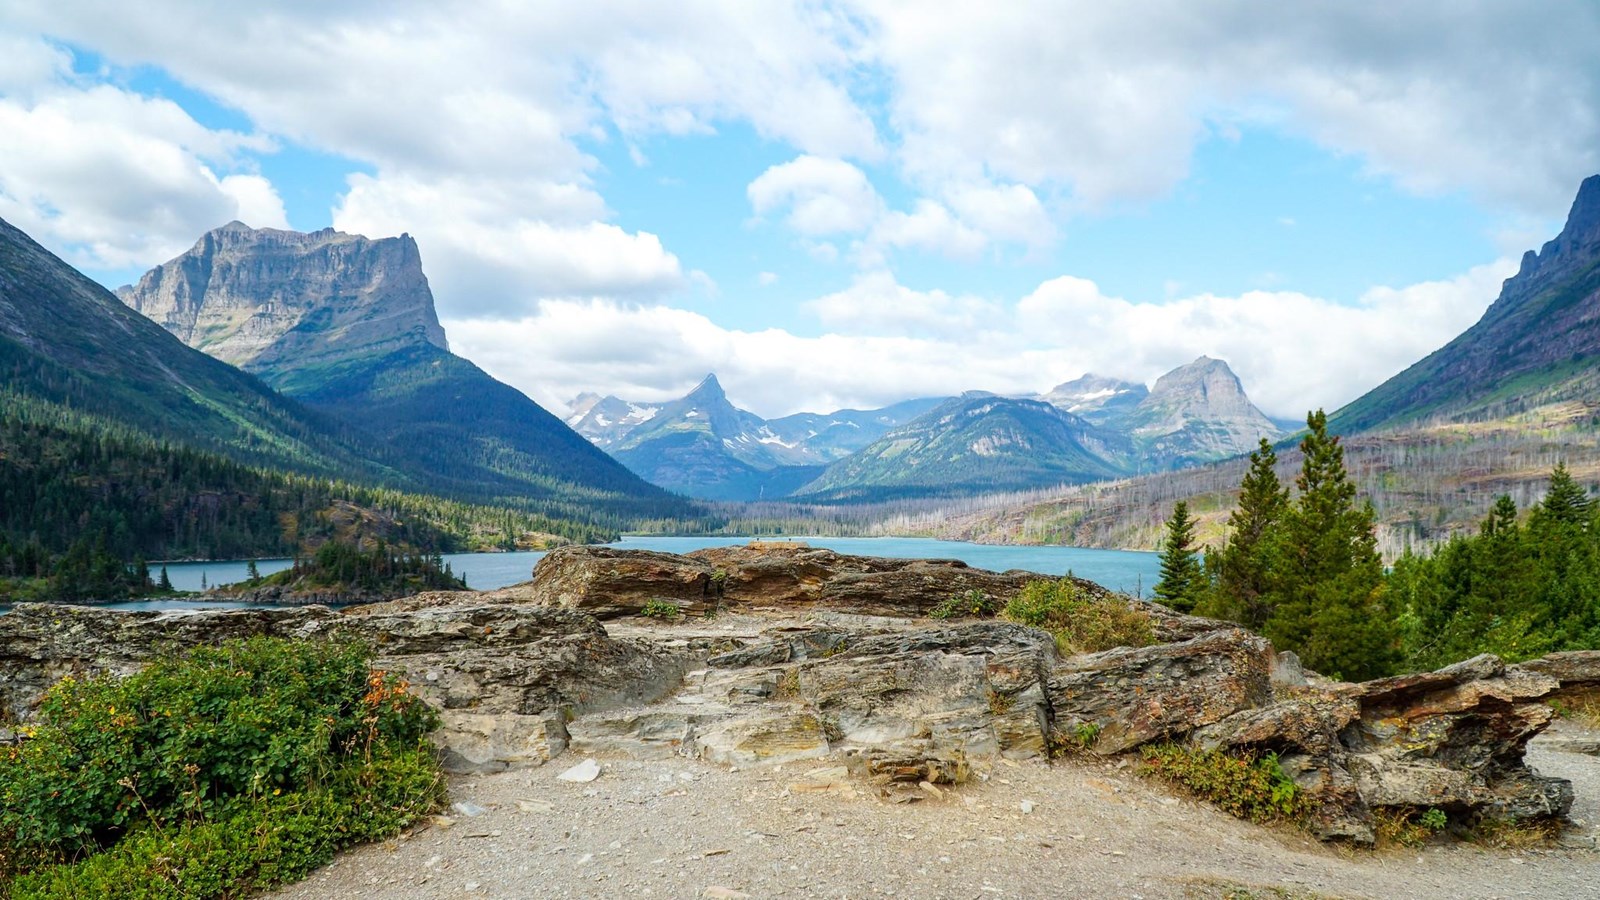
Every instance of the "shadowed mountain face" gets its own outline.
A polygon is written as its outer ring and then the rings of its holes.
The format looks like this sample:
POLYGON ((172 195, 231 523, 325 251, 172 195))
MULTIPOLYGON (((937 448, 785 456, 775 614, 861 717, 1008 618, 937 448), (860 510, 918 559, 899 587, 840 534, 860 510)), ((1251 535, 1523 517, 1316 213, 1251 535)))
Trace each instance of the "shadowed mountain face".
POLYGON ((7 223, 0 221, 0 364, 6 390, 120 422, 144 432, 199 448, 220 450, 238 459, 297 470, 377 478, 388 471, 370 458, 369 448, 352 447, 350 429, 274 392, 256 378, 187 347, 162 328, 119 303, 113 295, 7 223))
POLYGON ((415 243, 408 236, 375 240, 326 230, 310 234, 247 227, 234 222, 204 236, 190 251, 146 274, 137 285, 120 290, 123 302, 155 319, 195 348, 236 363, 278 389, 344 421, 393 452, 403 466, 435 491, 482 500, 535 503, 554 512, 576 514, 585 506, 621 514, 660 515, 678 507, 663 492, 639 479, 525 396, 449 352, 415 243))
POLYGON ((1563 231, 1536 253, 1525 253, 1519 272, 1504 283, 1500 296, 1477 323, 1450 343, 1332 415, 1328 427, 1347 433, 1387 429, 1427 420, 1464 421, 1515 413, 1537 406, 1571 400, 1593 401, 1600 396, 1600 178, 1599 174, 1583 181, 1563 231))

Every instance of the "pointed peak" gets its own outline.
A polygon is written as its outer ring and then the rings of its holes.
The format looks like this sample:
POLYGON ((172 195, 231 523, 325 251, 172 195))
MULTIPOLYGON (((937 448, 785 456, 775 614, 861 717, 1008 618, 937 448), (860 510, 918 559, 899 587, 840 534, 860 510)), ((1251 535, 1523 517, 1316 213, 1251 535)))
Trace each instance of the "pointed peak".
POLYGON ((724 390, 714 373, 709 373, 685 396, 684 400, 707 401, 721 401, 727 398, 724 390))
POLYGON ((1592 175, 1583 181, 1572 206, 1563 232, 1564 236, 1572 238, 1600 231, 1600 175, 1592 175))

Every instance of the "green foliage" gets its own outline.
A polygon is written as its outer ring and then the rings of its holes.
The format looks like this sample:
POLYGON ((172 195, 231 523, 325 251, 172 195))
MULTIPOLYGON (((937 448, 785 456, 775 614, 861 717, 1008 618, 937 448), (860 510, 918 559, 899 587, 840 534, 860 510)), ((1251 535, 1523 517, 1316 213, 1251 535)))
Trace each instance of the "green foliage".
POLYGON ((1545 497, 1521 523, 1513 500, 1502 495, 1475 536, 1458 536, 1426 557, 1408 554, 1396 562, 1389 581, 1404 610, 1406 660, 1412 667, 1430 669, 1481 653, 1493 653, 1514 662, 1561 650, 1600 648, 1600 509, 1558 464, 1545 497))
POLYGON ((1000 606, 997 600, 985 592, 974 589, 949 597, 932 608, 928 614, 930 618, 942 620, 969 617, 992 617, 999 611, 1000 606))
POLYGON ((647 618, 662 620, 676 620, 682 616, 682 610, 678 605, 670 601, 661 599, 650 599, 640 608, 640 615, 647 618))
POLYGON ((1260 823, 1275 821, 1299 821, 1310 811, 1310 801, 1280 766, 1276 754, 1228 753, 1218 750, 1205 751, 1182 745, 1166 744, 1144 747, 1140 773, 1165 780, 1237 817, 1260 823))
POLYGON ((330 541, 323 544, 310 559, 296 559, 291 568, 245 583, 244 589, 268 586, 283 586, 298 590, 329 590, 346 593, 390 597, 405 596, 422 591, 449 591, 466 589, 465 582, 454 575, 449 565, 440 556, 394 551, 381 541, 371 551, 364 551, 355 545, 339 541, 330 541))
POLYGON ((1436 832, 1442 831, 1448 824, 1448 816, 1441 810, 1435 807, 1430 807, 1418 817, 1419 824, 1431 831, 1436 832))
POLYGON ((1088 722, 1078 724, 1074 731, 1074 736, 1080 748, 1087 749, 1095 743, 1101 730, 1099 723, 1088 722))
POLYGON ((1250 453, 1250 467, 1242 481, 1239 505, 1231 514, 1228 523, 1228 539, 1220 551, 1207 555, 1207 565, 1214 585, 1195 609, 1198 614, 1237 621, 1255 632, 1263 629, 1272 611, 1273 575, 1278 566, 1282 522, 1289 506, 1288 492, 1276 475, 1277 457, 1270 443, 1263 437, 1258 450, 1250 453))
POLYGON ((1153 588, 1154 597, 1175 611, 1186 612, 1192 611, 1205 591, 1206 582, 1194 545, 1193 520, 1189 518, 1188 502, 1178 500, 1166 525, 1167 533, 1160 560, 1160 579, 1153 588))
POLYGON ((389 833, 431 809, 441 797, 442 781, 424 736, 437 725, 437 714, 408 693, 402 680, 370 669, 368 650, 346 645, 254 638, 158 661, 129 678, 65 679, 45 695, 31 739, 0 752, 0 891, 9 877, 14 897, 100 896, 91 886, 119 885, 117 896, 237 896, 245 887, 298 878, 340 846, 389 833))
POLYGON ((1353 680, 1363 680, 1392 673, 1398 660, 1398 638, 1385 591, 1383 567, 1377 549, 1371 504, 1356 505, 1356 488, 1345 470, 1339 437, 1327 434, 1325 413, 1319 410, 1307 416, 1308 433, 1301 444, 1304 465, 1296 483, 1298 497, 1284 517, 1270 581, 1270 614, 1262 630, 1279 648, 1297 652, 1308 667, 1328 675, 1353 680))
POLYGON ((1057 580, 1038 580, 1029 583, 1006 603, 1002 616, 1011 621, 1048 630, 1055 636, 1057 647, 1065 654, 1091 653, 1123 646, 1147 646, 1155 642, 1153 628, 1149 614, 1132 607, 1125 597, 1093 593, 1071 577, 1057 580))

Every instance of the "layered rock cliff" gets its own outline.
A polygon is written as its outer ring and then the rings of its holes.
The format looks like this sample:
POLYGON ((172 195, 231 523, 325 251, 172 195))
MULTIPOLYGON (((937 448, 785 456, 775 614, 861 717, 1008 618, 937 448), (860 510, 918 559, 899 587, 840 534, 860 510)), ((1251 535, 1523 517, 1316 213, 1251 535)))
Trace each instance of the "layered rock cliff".
POLYGON ((188 252, 146 273, 136 285, 120 287, 116 294, 125 303, 167 328, 188 345, 274 382, 291 370, 330 365, 345 359, 385 354, 422 343, 448 350, 416 243, 409 235, 375 240, 327 229, 311 233, 252 228, 235 221, 204 235, 188 252))

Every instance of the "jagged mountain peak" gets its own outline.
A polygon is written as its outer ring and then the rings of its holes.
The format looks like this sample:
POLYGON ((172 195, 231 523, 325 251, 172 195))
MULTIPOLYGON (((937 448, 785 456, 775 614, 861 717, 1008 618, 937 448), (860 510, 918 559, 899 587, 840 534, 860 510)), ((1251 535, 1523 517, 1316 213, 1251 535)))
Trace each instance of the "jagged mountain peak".
POLYGON ((726 401, 726 394, 715 373, 708 373, 683 399, 684 401, 699 402, 713 402, 726 401))

